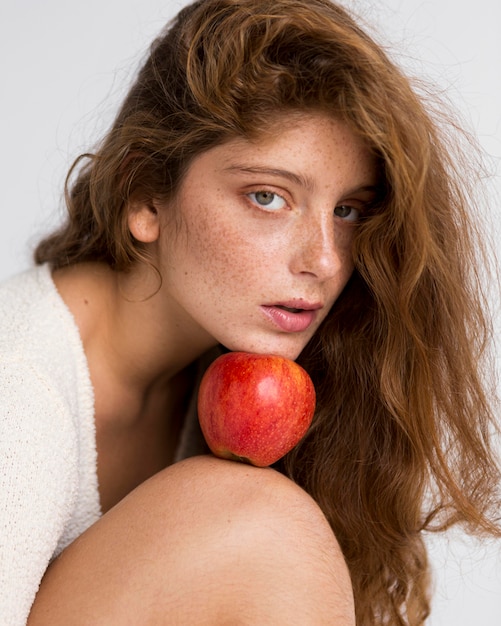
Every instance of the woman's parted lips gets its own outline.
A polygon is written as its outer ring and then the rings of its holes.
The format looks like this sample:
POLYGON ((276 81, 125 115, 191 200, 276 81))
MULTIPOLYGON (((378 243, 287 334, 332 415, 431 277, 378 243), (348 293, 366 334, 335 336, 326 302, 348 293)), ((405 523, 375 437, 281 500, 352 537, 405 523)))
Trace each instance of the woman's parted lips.
POLYGON ((298 313, 304 311, 314 311, 323 308, 323 304, 318 302, 309 302, 305 300, 301 299, 293 299, 293 300, 264 305, 264 306, 281 308, 290 312, 294 313, 298 313))
POLYGON ((317 311, 323 306, 319 303, 308 302, 304 300, 295 299, 293 300, 260 306, 263 312, 272 322, 276 326, 282 331, 290 333, 294 333, 303 332, 309 328, 317 318, 317 311))

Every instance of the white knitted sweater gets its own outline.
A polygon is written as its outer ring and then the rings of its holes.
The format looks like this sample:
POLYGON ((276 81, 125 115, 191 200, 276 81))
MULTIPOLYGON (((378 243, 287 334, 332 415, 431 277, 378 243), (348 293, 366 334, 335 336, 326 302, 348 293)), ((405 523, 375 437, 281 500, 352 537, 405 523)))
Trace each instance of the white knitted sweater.
MULTIPOLYGON (((0 626, 24 626, 44 572, 52 559, 101 516, 98 492, 93 390, 79 331, 72 315, 57 291, 48 266, 44 265, 21 274, 0 285, 0 626)), ((175 461, 208 451, 198 423, 196 409, 196 390, 203 372, 220 351, 217 347, 199 360, 192 398, 186 415, 175 461)))
POLYGON ((5 626, 20 626, 25 624, 40 581, 51 559, 95 521, 100 515, 97 475, 93 398, 93 392, 84 351, 74 319, 57 292, 48 267, 42 266, 15 277, 0 286, 0 625, 5 626))

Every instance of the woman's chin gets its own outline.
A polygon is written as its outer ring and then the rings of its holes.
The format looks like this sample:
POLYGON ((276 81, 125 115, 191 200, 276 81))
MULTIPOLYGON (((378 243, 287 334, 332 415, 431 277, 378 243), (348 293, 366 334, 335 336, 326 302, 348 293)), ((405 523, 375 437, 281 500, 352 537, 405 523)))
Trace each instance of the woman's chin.
POLYGON ((221 343, 226 349, 235 352, 246 352, 260 354, 269 354, 283 357, 292 360, 296 360, 306 345, 307 341, 287 341, 282 339, 276 340, 274 337, 272 340, 240 341, 221 343))

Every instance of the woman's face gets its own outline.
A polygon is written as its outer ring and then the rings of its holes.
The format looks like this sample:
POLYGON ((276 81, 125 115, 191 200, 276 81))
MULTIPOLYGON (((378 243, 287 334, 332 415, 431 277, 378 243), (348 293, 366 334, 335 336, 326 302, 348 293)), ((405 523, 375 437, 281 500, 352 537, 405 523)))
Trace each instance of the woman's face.
POLYGON ((182 223, 176 238, 167 226, 161 240, 161 268, 165 293, 177 312, 177 324, 184 324, 189 336, 204 337, 210 343, 221 343, 231 350, 279 354, 295 360, 313 335, 343 289, 353 270, 352 243, 357 217, 374 198, 376 181, 375 163, 362 142, 342 123, 321 114, 290 115, 280 116, 276 131, 256 140, 235 139, 211 149, 197 157, 190 167, 172 208, 182 223))

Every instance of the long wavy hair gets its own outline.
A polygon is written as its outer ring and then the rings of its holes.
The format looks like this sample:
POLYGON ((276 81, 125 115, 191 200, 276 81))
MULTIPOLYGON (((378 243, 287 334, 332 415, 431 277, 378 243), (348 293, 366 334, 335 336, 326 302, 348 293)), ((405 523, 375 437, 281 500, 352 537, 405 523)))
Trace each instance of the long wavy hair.
POLYGON ((94 152, 78 158, 68 176, 66 194, 68 217, 61 229, 38 244, 34 260, 59 267, 89 260, 102 261, 118 271, 127 271, 137 262, 150 262, 146 249, 133 239, 127 227, 127 206, 132 197, 165 201, 173 198, 194 156, 232 137, 259 135, 277 112, 319 110, 345 122, 363 139, 380 164, 381 200, 361 219, 354 237, 354 274, 324 323, 299 358, 314 380, 318 397, 316 416, 307 437, 279 463, 279 469, 303 486, 320 504, 339 541, 352 574, 358 626, 421 625, 429 612, 429 576, 423 531, 444 529, 459 521, 475 532, 498 533, 492 513, 499 476, 488 436, 494 422, 480 366, 491 332, 479 284, 479 240, 470 216, 476 212, 457 148, 404 75, 346 11, 328 0, 201 0, 183 9, 153 45, 110 131, 94 152))

